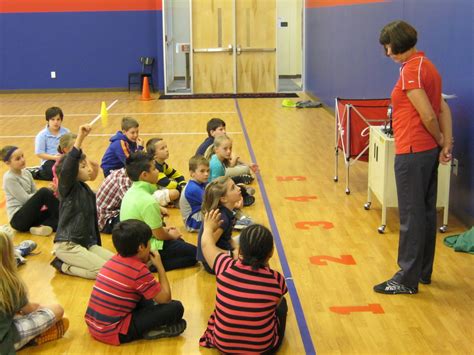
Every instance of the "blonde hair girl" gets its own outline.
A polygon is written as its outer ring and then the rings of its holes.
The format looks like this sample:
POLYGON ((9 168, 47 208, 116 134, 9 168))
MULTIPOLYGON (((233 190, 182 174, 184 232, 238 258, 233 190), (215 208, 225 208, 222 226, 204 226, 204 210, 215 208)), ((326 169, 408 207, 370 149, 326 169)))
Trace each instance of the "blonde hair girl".
POLYGON ((67 329, 69 323, 67 319, 62 319, 64 311, 60 305, 56 304, 45 306, 30 302, 27 295, 27 290, 17 271, 13 243, 5 232, 0 231, 0 319, 2 323, 2 331, 6 329, 5 334, 0 334, 3 338, 0 344, 0 354, 7 354, 13 353, 28 343, 34 345, 38 345, 48 341, 57 339, 63 336, 67 329))

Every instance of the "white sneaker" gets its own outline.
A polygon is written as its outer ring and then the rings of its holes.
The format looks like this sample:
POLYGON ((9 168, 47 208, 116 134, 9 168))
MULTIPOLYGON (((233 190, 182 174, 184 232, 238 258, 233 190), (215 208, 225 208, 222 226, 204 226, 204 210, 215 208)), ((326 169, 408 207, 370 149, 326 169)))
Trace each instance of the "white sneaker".
POLYGON ((241 230, 255 223, 253 221, 250 217, 242 216, 241 218, 237 220, 234 226, 234 229, 239 230, 241 230))
POLYGON ((43 225, 39 225, 41 226, 31 227, 29 231, 32 235, 44 236, 48 236, 53 233, 53 231, 52 227, 43 225))

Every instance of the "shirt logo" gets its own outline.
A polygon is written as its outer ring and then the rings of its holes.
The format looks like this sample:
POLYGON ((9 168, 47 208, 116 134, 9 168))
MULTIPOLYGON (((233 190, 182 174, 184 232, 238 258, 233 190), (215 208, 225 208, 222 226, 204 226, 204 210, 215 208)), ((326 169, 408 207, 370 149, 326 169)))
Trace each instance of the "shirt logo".
POLYGON ((414 80, 409 80, 408 83, 414 83, 414 80))

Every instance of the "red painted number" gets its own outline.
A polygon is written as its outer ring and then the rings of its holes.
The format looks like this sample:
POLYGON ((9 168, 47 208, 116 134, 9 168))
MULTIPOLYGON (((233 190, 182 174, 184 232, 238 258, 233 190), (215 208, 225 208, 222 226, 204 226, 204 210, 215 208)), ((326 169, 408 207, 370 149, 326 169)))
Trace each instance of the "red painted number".
POLYGON ((356 312, 370 312, 374 314, 384 314, 384 310, 380 304, 369 304, 366 306, 337 306, 328 308, 332 311, 332 312, 345 315, 356 312))
POLYGON ((311 228, 309 227, 315 227, 320 226, 325 229, 330 229, 334 227, 333 223, 326 221, 301 221, 295 223, 296 228, 301 229, 307 230, 311 228))
POLYGON ((310 202, 308 201, 317 199, 317 196, 297 196, 293 197, 286 197, 284 198, 291 201, 302 202, 310 202))
POLYGON ((345 265, 356 265, 356 263, 352 255, 341 255, 340 258, 335 257, 331 256, 322 255, 318 256, 314 256, 310 257, 310 261, 312 264, 319 265, 328 265, 328 261, 345 265))
POLYGON ((306 177, 302 176, 277 176, 277 181, 305 181, 306 179, 306 177))

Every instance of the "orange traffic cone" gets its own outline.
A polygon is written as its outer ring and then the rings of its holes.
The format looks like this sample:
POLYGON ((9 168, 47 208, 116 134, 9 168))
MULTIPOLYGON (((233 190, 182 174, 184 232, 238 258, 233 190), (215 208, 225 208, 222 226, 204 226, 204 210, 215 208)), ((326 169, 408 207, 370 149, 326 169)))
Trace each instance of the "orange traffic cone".
POLYGON ((154 99, 150 96, 149 85, 148 77, 143 77, 142 95, 140 99, 140 100, 145 101, 153 100, 154 99))

